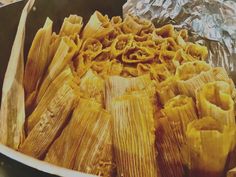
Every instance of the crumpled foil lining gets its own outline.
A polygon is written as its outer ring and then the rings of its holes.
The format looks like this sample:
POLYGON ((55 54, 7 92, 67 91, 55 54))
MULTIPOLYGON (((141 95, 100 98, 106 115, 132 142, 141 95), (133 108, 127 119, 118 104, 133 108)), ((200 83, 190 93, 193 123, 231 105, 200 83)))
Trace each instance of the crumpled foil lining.
POLYGON ((124 16, 127 14, 132 14, 144 18, 152 20, 156 27, 171 23, 177 28, 187 28, 191 37, 191 41, 193 41, 204 45, 208 47, 209 53, 209 57, 208 62, 214 66, 221 66, 225 68, 231 76, 236 82, 236 0, 227 0, 229 1, 221 0, 130 0, 123 6, 123 12, 124 16))

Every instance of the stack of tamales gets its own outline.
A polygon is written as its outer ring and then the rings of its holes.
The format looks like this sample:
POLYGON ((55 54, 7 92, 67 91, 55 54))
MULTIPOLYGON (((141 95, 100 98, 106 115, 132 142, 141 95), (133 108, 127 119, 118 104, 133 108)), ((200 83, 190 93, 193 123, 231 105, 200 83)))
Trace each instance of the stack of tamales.
POLYGON ((7 111, 1 111, 0 126, 0 142, 26 154, 59 166, 104 177, 222 177, 230 165, 234 165, 231 155, 235 150, 236 127, 235 122, 235 101, 236 95, 235 86, 225 70, 219 67, 214 68, 204 61, 208 54, 206 47, 188 41, 188 31, 184 29, 178 31, 170 24, 156 29, 150 21, 129 15, 123 20, 119 17, 110 18, 96 11, 91 17, 88 23, 84 27, 82 17, 71 15, 65 19, 59 33, 52 32, 53 24, 49 17, 42 28, 37 32, 29 52, 24 75, 22 90, 24 85, 26 120, 25 115, 12 100, 4 107, 7 111), (16 111, 21 111, 18 116, 16 111))

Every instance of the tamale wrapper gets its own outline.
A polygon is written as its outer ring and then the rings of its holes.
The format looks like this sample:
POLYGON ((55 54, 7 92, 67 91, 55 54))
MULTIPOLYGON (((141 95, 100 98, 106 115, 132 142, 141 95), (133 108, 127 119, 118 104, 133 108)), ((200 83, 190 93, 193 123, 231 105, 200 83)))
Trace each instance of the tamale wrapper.
POLYGON ((46 156, 45 160, 51 163, 61 166, 101 176, 111 176, 113 168, 112 159, 111 129, 111 117, 109 113, 102 109, 101 105, 97 103, 93 100, 80 99, 79 104, 74 111, 71 119, 67 127, 63 131, 59 137, 53 144, 49 150, 46 156))
POLYGON ((154 127, 153 112, 152 106, 150 100, 146 94, 141 96, 129 95, 125 95, 117 98, 113 100, 111 109, 112 117, 113 142, 115 157, 117 168, 118 176, 131 177, 156 177, 160 176, 159 171, 156 160, 155 143, 154 127))
POLYGON ((126 78, 118 76, 113 76, 109 77, 106 81, 106 88, 105 99, 106 105, 105 105, 107 110, 110 111, 112 102, 113 99, 117 97, 121 96, 129 91, 138 91, 143 90, 147 88, 152 84, 152 81, 150 75, 146 74, 148 75, 145 75, 133 78, 126 78))
POLYGON ((24 99, 25 101, 24 92, 23 82, 24 68, 24 59, 23 52, 24 48, 23 46, 25 38, 25 27, 27 16, 32 7, 34 3, 34 0, 30 0, 26 5, 22 12, 21 17, 18 28, 14 43, 12 48, 11 55, 9 60, 7 69, 4 80, 2 91, 2 95, 0 117, 0 142, 3 144, 15 149, 17 149, 22 142, 24 138, 24 130, 25 112, 25 108, 24 99))
POLYGON ((174 135, 174 131, 173 131, 167 118, 165 117, 159 119, 157 123, 156 134, 156 145, 158 153, 157 160, 158 158, 158 163, 160 170, 161 175, 164 177, 182 177, 184 173, 183 162, 183 161, 180 150, 178 146, 177 140, 175 136, 172 135, 174 135))
POLYGON ((205 117, 194 121, 188 125, 188 128, 186 133, 188 145, 189 155, 189 161, 190 177, 220 177, 224 176, 225 171, 223 170, 227 169, 226 164, 230 152, 234 149, 235 145, 235 137, 236 129, 235 125, 231 126, 222 125, 218 120, 211 117, 205 117))
POLYGON ((71 112, 73 109, 75 105, 78 100, 78 94, 76 90, 70 85, 74 84, 72 83, 68 84, 64 84, 58 91, 54 98, 48 103, 50 104, 45 105, 46 109, 44 110, 40 116, 40 119, 26 138, 22 145, 20 146, 19 151, 31 156, 41 159, 45 154, 52 143, 62 130, 63 127, 67 121, 71 112))

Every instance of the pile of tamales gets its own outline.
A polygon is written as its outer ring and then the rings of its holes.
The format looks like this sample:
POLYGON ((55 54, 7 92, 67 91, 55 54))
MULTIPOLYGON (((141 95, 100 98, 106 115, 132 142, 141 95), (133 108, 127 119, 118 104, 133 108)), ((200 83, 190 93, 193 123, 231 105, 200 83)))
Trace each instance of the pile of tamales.
POLYGON ((170 24, 159 28, 155 27, 150 21, 129 15, 123 19, 119 16, 110 18, 96 11, 85 26, 82 17, 75 15, 71 15, 64 20, 59 33, 53 32, 53 22, 48 18, 43 26, 36 34, 29 51, 24 73, 25 107, 26 116, 24 126, 19 125, 20 121, 14 116, 10 119, 0 117, 1 142, 23 153, 59 166, 95 175, 108 177, 222 177, 234 165, 236 132, 235 117, 235 86, 224 68, 218 67, 214 68, 205 62, 208 56, 208 51, 206 47, 189 41, 187 29, 177 30, 170 24))

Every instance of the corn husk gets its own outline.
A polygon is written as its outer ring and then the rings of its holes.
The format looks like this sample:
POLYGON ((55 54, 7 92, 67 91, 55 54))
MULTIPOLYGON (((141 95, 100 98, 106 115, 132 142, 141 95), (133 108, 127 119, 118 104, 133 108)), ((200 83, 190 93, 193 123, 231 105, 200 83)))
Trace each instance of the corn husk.
POLYGON ((197 91, 196 96, 197 94, 197 104, 199 112, 200 117, 209 116, 213 117, 219 121, 224 124, 230 125, 231 124, 235 124, 235 123, 234 102, 231 96, 231 89, 230 85, 226 82, 222 81, 216 81, 207 84, 197 91))
POLYGON ((185 63, 177 68, 176 74, 178 89, 181 94, 193 97, 195 97, 195 90, 198 89, 207 83, 215 80, 215 77, 211 66, 206 63, 207 62, 201 61, 196 61, 192 62, 189 62, 185 63))
POLYGON ((93 72, 92 70, 88 70, 86 74, 81 78, 80 85, 81 97, 83 98, 92 99, 104 106, 105 88, 105 81, 100 77, 94 73, 93 72))
POLYGON ((104 36, 113 30, 113 29, 109 20, 108 16, 103 16, 100 12, 96 11, 95 11, 93 15, 91 16, 82 33, 82 38, 85 39, 89 38, 90 37, 95 37, 95 38, 104 36))
POLYGON ((201 119, 196 120, 189 124, 186 132, 189 149, 189 159, 190 177, 219 177, 223 176, 224 171, 227 159, 230 151, 234 148, 235 144, 235 134, 236 130, 235 126, 226 126, 222 125, 219 121, 210 117, 205 117, 201 119))
POLYGON ((142 19, 132 15, 128 14, 125 18, 123 23, 122 24, 122 32, 126 33, 126 34, 128 33, 137 34, 141 33, 142 30, 148 29, 153 27, 153 26, 152 22, 143 18, 142 19))
POLYGON ((78 89, 75 83, 72 81, 68 83, 63 85, 57 92, 53 99, 48 101, 43 112, 39 115, 39 121, 30 132, 21 146, 20 145, 19 151, 26 154, 36 158, 43 158, 52 143, 58 135, 59 135, 68 119, 71 112, 78 101, 78 89))
POLYGON ((117 57, 123 54, 128 48, 132 46, 133 42, 133 36, 129 34, 122 34, 118 36, 117 36, 115 40, 113 42, 111 46, 111 53, 115 56, 113 57, 117 57))
POLYGON ((70 15, 69 17, 65 18, 61 28, 60 31, 59 35, 62 36, 70 36, 79 35, 83 26, 83 18, 79 16, 75 15, 70 15))
POLYGON ((129 95, 125 95, 113 100, 111 111, 113 118, 112 124, 113 126, 113 142, 115 157, 117 168, 118 176, 133 177, 155 177, 159 176, 159 171, 156 160, 154 144, 155 143, 154 128, 153 112, 151 103, 147 95, 143 94, 142 96, 129 95))
POLYGON ((196 108, 195 104, 191 97, 189 97, 182 95, 180 95, 173 98, 166 103, 163 111, 164 113, 167 117, 169 121, 175 137, 176 137, 177 143, 178 146, 181 151, 181 153, 183 160, 183 162, 186 166, 187 162, 186 140, 185 131, 186 133, 188 123, 189 123, 194 120, 198 119, 196 108))
POLYGON ((236 97, 236 92, 235 85, 232 79, 231 80, 226 70, 222 67, 215 67, 214 69, 213 67, 214 76, 215 74, 215 79, 218 81, 224 81, 229 83, 231 87, 232 91, 231 89, 231 93, 234 100, 236 97))
POLYGON ((81 51, 82 52, 83 52, 90 55, 92 59, 94 58, 102 52, 102 49, 103 47, 100 41, 96 39, 92 38, 89 38, 85 40, 82 46, 81 51))
POLYGON ((37 105, 39 103, 51 82, 60 74, 65 67, 69 64, 76 52, 77 47, 75 43, 67 37, 63 37, 58 48, 56 53, 46 73, 46 75, 43 81, 38 94, 36 101, 37 105))
POLYGON ((127 92, 128 91, 136 91, 143 90, 152 84, 152 83, 151 79, 149 75, 144 75, 139 77, 133 78, 126 78, 118 76, 113 76, 109 77, 106 81, 106 93, 105 100, 106 108, 109 112, 110 111, 112 100, 113 99, 117 97, 121 96, 127 92))
POLYGON ((26 120, 26 131, 28 135, 29 133, 40 120, 40 117, 47 108, 47 106, 46 106, 51 100, 55 98, 55 96, 60 88, 65 84, 73 80, 74 80, 74 78, 71 69, 68 67, 52 82, 42 98, 39 103, 34 110, 29 116, 26 120))
POLYGON ((25 101, 23 84, 24 66, 24 59, 23 50, 24 52, 25 28, 27 15, 31 9, 34 3, 34 0, 30 0, 25 6, 22 12, 20 20, 15 39, 13 45, 4 80, 2 91, 2 95, 0 115, 0 143, 1 143, 15 149, 18 149, 19 145, 23 142, 25 134, 24 130, 25 112, 25 108, 24 99, 25 101))
POLYGON ((157 84, 157 93, 159 97, 159 100, 162 105, 165 105, 168 101, 176 96, 177 96, 178 93, 176 81, 174 77, 168 77, 167 79, 157 84))
POLYGON ((73 168, 80 171, 88 173, 97 174, 104 174, 100 176, 110 176, 112 171, 112 155, 111 142, 110 125, 111 118, 109 114, 101 108, 101 105, 91 100, 81 99, 78 106, 74 111, 71 119, 69 123, 60 136, 53 144, 50 148, 46 156, 45 160, 51 163, 68 168, 73 168))
POLYGON ((87 173, 95 174, 99 176, 110 177, 114 171, 114 167, 112 153, 111 124, 111 115, 102 108, 97 109, 84 105, 83 110, 85 111, 80 111, 77 115, 79 119, 78 134, 80 138, 79 139, 80 144, 78 148, 75 162, 74 169, 87 173))
POLYGON ((51 39, 53 22, 48 18, 47 19, 43 28, 40 29, 37 33, 32 43, 32 45, 29 52, 25 70, 24 79, 24 85, 26 97, 26 110, 30 109, 31 104, 35 101, 40 84, 42 80, 43 75, 45 72, 47 68, 50 63, 49 52, 49 47, 51 39))
POLYGON ((167 118, 166 117, 158 119, 156 131, 156 145, 158 153, 157 160, 158 158, 158 163, 160 170, 161 175, 164 177, 182 177, 184 173, 182 156, 175 136, 173 136, 174 132, 167 118))

